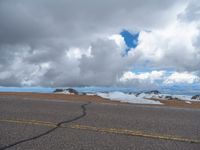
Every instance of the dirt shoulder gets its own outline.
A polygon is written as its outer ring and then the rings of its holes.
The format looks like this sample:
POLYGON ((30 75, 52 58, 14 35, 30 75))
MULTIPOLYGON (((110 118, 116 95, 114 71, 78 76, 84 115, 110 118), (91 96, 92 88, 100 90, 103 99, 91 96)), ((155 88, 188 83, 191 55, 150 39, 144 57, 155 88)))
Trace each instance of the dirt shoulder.
POLYGON ((42 99, 47 100, 45 99, 52 100, 58 100, 75 101, 84 101, 88 102, 103 103, 121 103, 117 101, 112 101, 102 98, 98 96, 92 95, 72 95, 62 94, 46 93, 37 93, 21 92, 0 92, 0 97, 15 97, 31 99, 42 99))
MULTIPOLYGON (((45 93, 38 93, 20 92, 0 92, 0 97, 16 97, 23 98, 32 99, 57 100, 75 101, 79 101, 92 102, 99 103, 116 104, 122 104, 121 102, 117 101, 110 100, 102 98, 98 96, 92 95, 69 95, 63 94, 45 93)), ((157 99, 153 99, 151 100, 159 101, 165 105, 158 105, 161 106, 166 106, 184 108, 189 108, 200 109, 200 102, 189 101, 191 102, 189 103, 185 102, 187 101, 177 100, 165 100, 157 99)))
POLYGON ((151 100, 154 100, 159 101, 165 105, 166 106, 176 107, 183 108, 189 108, 200 109, 200 100, 199 102, 197 101, 190 101, 178 100, 174 99, 170 100, 153 99, 151 100))

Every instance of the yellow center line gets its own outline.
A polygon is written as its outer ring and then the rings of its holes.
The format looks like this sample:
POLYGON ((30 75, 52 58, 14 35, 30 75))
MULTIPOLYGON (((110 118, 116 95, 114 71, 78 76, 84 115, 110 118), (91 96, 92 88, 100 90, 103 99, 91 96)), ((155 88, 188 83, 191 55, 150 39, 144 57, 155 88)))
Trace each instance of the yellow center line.
POLYGON ((100 128, 91 126, 79 125, 70 125, 70 128, 85 130, 93 131, 98 132, 111 133, 115 134, 119 134, 133 136, 137 136, 146 138, 150 138, 166 140, 170 140, 184 142, 195 143, 199 143, 200 145, 200 140, 186 138, 172 135, 164 135, 152 133, 146 133, 141 131, 133 130, 122 129, 114 128, 100 128))
POLYGON ((53 127, 57 127, 57 125, 55 123, 51 122, 40 121, 34 120, 13 120, 5 119, 1 119, 0 122, 16 123, 19 124, 28 124, 32 125, 45 126, 53 127))
POLYGON ((159 139, 163 140, 167 140, 178 141, 183 142, 196 143, 200 144, 200 140, 187 138, 173 135, 164 135, 153 133, 146 133, 143 131, 136 130, 132 130, 116 128, 104 128, 92 126, 82 125, 77 124, 65 125, 57 126, 57 124, 52 122, 43 121, 33 120, 15 120, 5 119, 1 119, 0 122, 14 123, 19 124, 25 124, 41 126, 56 127, 63 128, 67 128, 83 130, 92 131, 102 133, 118 134, 122 135, 135 136, 147 138, 159 139))

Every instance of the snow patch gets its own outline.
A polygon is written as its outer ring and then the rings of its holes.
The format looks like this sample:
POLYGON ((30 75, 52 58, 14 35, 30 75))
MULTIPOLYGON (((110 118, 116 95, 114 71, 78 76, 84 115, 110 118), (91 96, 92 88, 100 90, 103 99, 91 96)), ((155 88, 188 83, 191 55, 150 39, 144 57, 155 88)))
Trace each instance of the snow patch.
POLYGON ((135 103, 140 104, 158 104, 162 105, 163 104, 158 101, 150 100, 139 97, 137 97, 133 94, 128 94, 121 92, 110 92, 108 93, 97 93, 97 95, 103 98, 104 98, 112 100, 117 100, 121 102, 135 103))
POLYGON ((190 104, 191 104, 191 101, 185 101, 185 103, 190 104))

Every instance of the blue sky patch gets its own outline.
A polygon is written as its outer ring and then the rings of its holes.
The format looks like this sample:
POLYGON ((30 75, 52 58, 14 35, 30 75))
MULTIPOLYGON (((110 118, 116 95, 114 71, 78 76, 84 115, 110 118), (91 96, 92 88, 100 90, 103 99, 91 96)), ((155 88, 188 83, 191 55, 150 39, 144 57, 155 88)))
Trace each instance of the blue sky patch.
POLYGON ((138 41, 139 33, 130 33, 129 31, 125 30, 123 30, 120 34, 124 39, 126 44, 128 48, 128 49, 137 47, 138 43, 138 41))

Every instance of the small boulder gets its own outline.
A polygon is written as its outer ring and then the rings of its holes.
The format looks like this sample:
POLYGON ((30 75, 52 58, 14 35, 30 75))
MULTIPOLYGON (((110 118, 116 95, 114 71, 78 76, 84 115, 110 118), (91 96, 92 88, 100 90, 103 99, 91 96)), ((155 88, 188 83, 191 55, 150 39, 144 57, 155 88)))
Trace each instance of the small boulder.
POLYGON ((196 95, 191 98, 191 99, 200 100, 200 95, 196 95))
POLYGON ((175 97, 174 100, 181 100, 179 98, 175 97))
POLYGON ((165 96, 165 99, 169 100, 173 100, 173 97, 171 96, 165 96))
POLYGON ((56 93, 60 93, 69 94, 78 95, 79 94, 78 91, 74 90, 76 89, 69 88, 67 89, 57 89, 53 92, 56 93))
POLYGON ((69 94, 79 95, 77 94, 79 94, 78 91, 74 90, 76 89, 69 88, 65 90, 69 92, 69 94))
POLYGON ((64 89, 56 89, 52 92, 57 93, 64 92, 64 89))
POLYGON ((153 90, 151 91, 145 92, 145 94, 156 94, 154 95, 162 94, 157 90, 153 90))
POLYGON ((136 93, 135 96, 137 97, 142 93, 136 93))

